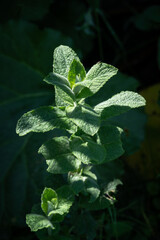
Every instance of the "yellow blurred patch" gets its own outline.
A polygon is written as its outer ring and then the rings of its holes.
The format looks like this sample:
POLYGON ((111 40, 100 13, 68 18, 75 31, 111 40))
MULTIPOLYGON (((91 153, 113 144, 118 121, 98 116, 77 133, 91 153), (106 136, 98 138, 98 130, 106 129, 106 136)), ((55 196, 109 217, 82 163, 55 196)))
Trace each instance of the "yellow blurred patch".
POLYGON ((160 175, 160 107, 158 104, 158 99, 160 91, 160 84, 156 84, 140 92, 140 93, 146 100, 147 105, 146 103, 145 111, 147 115, 148 119, 147 121, 145 141, 143 142, 141 147, 140 150, 131 156, 127 157, 127 162, 131 167, 137 171, 146 179, 150 179, 156 177, 159 173, 160 175))

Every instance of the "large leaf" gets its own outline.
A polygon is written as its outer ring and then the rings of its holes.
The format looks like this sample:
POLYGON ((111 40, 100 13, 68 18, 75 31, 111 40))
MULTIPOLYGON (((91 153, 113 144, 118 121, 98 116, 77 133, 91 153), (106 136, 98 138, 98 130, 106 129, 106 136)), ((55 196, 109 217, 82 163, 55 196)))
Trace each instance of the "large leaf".
POLYGON ((55 228, 49 219, 44 216, 36 214, 27 214, 26 217, 26 222, 29 227, 30 227, 31 231, 37 231, 44 228, 49 228, 49 226, 52 230, 53 229, 55 228))
POLYGON ((67 118, 64 111, 62 109, 50 106, 44 106, 28 112, 23 115, 19 120, 17 124, 16 130, 17 134, 18 134, 21 136, 25 135, 30 132, 46 132, 54 129, 55 128, 69 129, 70 131, 70 128, 75 128, 73 124, 73 127, 72 127, 67 118))
POLYGON ((75 107, 67 107, 66 110, 67 115, 71 120, 74 123, 83 131, 88 134, 92 136, 97 132, 100 126, 100 118, 98 114, 90 108, 86 106, 79 105, 75 107))
POLYGON ((116 159, 121 156, 124 152, 122 145, 121 138, 121 130, 118 128, 117 127, 108 125, 109 126, 101 127, 98 133, 100 143, 105 147, 106 152, 106 156, 104 160, 102 161, 105 162, 110 161, 116 159))
POLYGON ((102 145, 98 144, 91 140, 86 141, 79 137, 75 137, 77 136, 73 137, 72 137, 70 145, 71 147, 72 153, 81 161, 85 164, 91 164, 89 163, 95 164, 99 164, 103 162, 106 156, 106 152, 104 147, 102 145))
POLYGON ((117 94, 111 98, 95 106, 94 109, 98 114, 102 114, 102 119, 105 119, 111 117, 116 116, 128 111, 133 108, 137 108, 145 105, 145 100, 143 97, 136 93, 130 91, 126 91, 118 94, 117 94))
POLYGON ((74 155, 72 155, 69 144, 69 141, 67 137, 57 137, 50 140, 44 144, 40 147, 39 152, 40 153, 44 156, 46 160, 48 165, 48 169, 47 170, 51 173, 55 173, 53 174, 60 173, 66 173, 69 171, 73 171, 79 168, 81 161, 75 158, 74 155))
POLYGON ((114 67, 110 65, 103 63, 99 62, 92 67, 87 74, 85 80, 76 84, 75 85, 73 89, 73 90, 77 95, 78 98, 85 98, 91 96, 100 90, 100 89, 110 78, 116 74, 118 70, 114 67))

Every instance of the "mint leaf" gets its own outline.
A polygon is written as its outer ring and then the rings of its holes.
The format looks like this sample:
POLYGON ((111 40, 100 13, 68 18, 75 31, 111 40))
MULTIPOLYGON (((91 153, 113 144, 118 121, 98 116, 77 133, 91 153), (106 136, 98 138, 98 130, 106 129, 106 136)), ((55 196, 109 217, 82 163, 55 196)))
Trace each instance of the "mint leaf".
POLYGON ((100 195, 100 191, 99 187, 97 183, 93 178, 89 177, 88 176, 85 182, 86 192, 90 194, 90 198, 89 203, 91 203, 95 201, 99 196, 100 195))
POLYGON ((54 58, 53 65, 53 72, 56 73, 57 73, 67 78, 68 77, 68 73, 72 62, 75 58, 79 60, 78 56, 77 55, 70 47, 61 45, 62 46, 57 47, 54 51, 53 58, 54 58))
POLYGON ((87 177, 81 175, 77 173, 72 173, 70 174, 68 179, 71 187, 74 193, 77 194, 82 191, 84 190, 85 186, 85 182, 87 178, 87 177))
POLYGON ((46 160, 46 161, 48 165, 47 171, 51 173, 57 174, 62 173, 60 174, 66 173, 69 171, 73 171, 79 168, 81 161, 75 158, 73 154, 71 152, 69 144, 69 141, 67 137, 56 137, 52 139, 51 139, 41 146, 38 152, 42 154, 46 160))
POLYGON ((102 145, 98 144, 91 140, 87 141, 82 140, 82 138, 74 136, 71 138, 71 142, 70 144, 72 152, 75 156, 85 164, 91 164, 89 163, 95 164, 99 164, 103 162, 105 160, 106 154, 105 148, 102 145))
POLYGON ((77 98, 86 98, 93 95, 94 94, 99 91, 102 86, 113 76, 117 73, 118 69, 108 64, 99 62, 92 67, 87 74, 85 80, 74 85, 73 91, 77 94, 77 98))
MULTIPOLYGON (((63 100, 70 104, 73 104, 75 100, 75 96, 72 90, 71 89, 70 85, 67 79, 61 75, 55 73, 51 73, 43 80, 49 84, 51 84, 57 86, 64 92, 67 94, 67 97, 63 98, 63 100)), ((61 97, 60 94, 59 97, 61 97)))
POLYGON ((36 214, 27 214, 26 217, 26 222, 29 227, 30 227, 31 231, 37 231, 44 228, 48 228, 50 227, 51 229, 55 229, 55 228, 49 219, 44 216, 36 214))
POLYGON ((111 98, 95 106, 94 109, 97 113, 102 115, 102 119, 104 119, 118 115, 128 111, 133 108, 137 108, 145 105, 146 101, 145 100, 142 96, 137 93, 129 91, 125 91, 115 95, 111 98))
POLYGON ((66 129, 70 130, 74 132, 76 129, 76 127, 68 121, 68 117, 67 119, 65 112, 64 113, 63 108, 54 107, 50 106, 44 106, 28 112, 23 115, 22 116, 19 120, 17 124, 16 131, 16 133, 20 135, 21 136, 23 136, 30 132, 46 132, 54 129, 55 128, 59 128, 66 129))
POLYGON ((49 215, 56 214, 58 214, 63 215, 68 213, 71 206, 72 206, 74 199, 74 195, 71 189, 68 185, 65 185, 63 186, 56 191, 58 196, 58 206, 55 210, 51 211, 49 215))
POLYGON ((41 207, 43 211, 46 215, 48 215, 50 211, 55 210, 53 209, 57 208, 58 204, 58 197, 56 193, 53 189, 49 188, 45 188, 41 196, 41 207))
POLYGON ((101 144, 105 147, 106 152, 106 156, 104 162, 110 161, 116 159, 121 156, 124 152, 122 145, 121 138, 121 131, 123 131, 119 128, 114 126, 108 125, 109 126, 101 127, 98 133, 99 140, 101 144))
POLYGON ((67 115, 71 120, 74 123, 83 131, 88 134, 92 136, 97 132, 100 126, 100 118, 99 116, 93 109, 86 106, 79 105, 75 107, 66 107, 66 113, 67 115))
POLYGON ((76 82, 80 82, 83 81, 86 75, 86 73, 84 67, 81 62, 77 59, 73 59, 72 63, 71 63, 68 75, 68 79, 70 83, 71 87, 72 88, 76 82))

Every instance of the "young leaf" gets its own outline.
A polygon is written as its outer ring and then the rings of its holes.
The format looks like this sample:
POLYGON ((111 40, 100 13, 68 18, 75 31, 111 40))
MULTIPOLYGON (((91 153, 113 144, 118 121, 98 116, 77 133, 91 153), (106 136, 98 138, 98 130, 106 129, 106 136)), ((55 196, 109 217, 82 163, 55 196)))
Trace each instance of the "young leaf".
POLYGON ((26 217, 26 222, 29 227, 30 227, 31 231, 37 231, 44 228, 48 228, 55 229, 55 228, 49 219, 44 216, 36 214, 27 214, 26 217))
POLYGON ((100 126, 100 118, 98 114, 90 108, 85 106, 79 105, 75 107, 66 107, 66 113, 67 115, 71 120, 74 123, 83 131, 88 134, 92 136, 97 132, 100 126))
POLYGON ((66 173, 69 171, 73 171, 79 168, 81 161, 75 158, 73 154, 71 152, 69 144, 69 141, 67 137, 56 137, 52 139, 51 139, 41 146, 38 152, 42 154, 46 160, 48 167, 47 171, 51 173, 57 174, 62 173, 60 174, 66 173))
POLYGON ((65 101, 70 104, 73 104, 75 100, 75 96, 72 90, 71 89, 70 85, 67 79, 61 75, 55 73, 51 73, 43 80, 49 84, 51 84, 57 86, 64 92, 67 94, 67 98, 64 98, 64 102, 65 101))
POLYGON ((80 82, 83 81, 86 75, 86 73, 84 67, 81 62, 77 59, 73 59, 73 60, 70 67, 68 75, 68 79, 70 83, 71 87, 72 88, 76 82, 80 82))
POLYGON ((99 140, 101 144, 105 147, 106 152, 106 156, 104 161, 102 162, 107 162, 116 159, 121 156, 124 152, 122 145, 121 138, 121 132, 120 128, 113 126, 109 125, 107 126, 101 127, 98 133, 99 140))
POLYGON ((108 64, 99 62, 92 67, 87 74, 85 80, 82 82, 76 83, 73 89, 73 90, 77 96, 77 98, 86 98, 93 95, 94 94, 99 91, 100 88, 113 76, 117 73, 118 69, 108 64))
POLYGON ((104 119, 118 115, 128 111, 133 108, 137 108, 145 105, 146 102, 144 98, 140 95, 134 92, 129 91, 125 91, 118 94, 117 94, 111 98, 95 106, 94 109, 98 114, 101 114, 102 118, 103 119, 104 119))
POLYGON ((47 215, 49 214, 49 212, 57 208, 58 204, 58 197, 56 193, 53 189, 49 188, 45 188, 41 196, 41 207, 44 213, 47 215))
POLYGON ((53 58, 54 58, 53 65, 53 72, 56 73, 57 73, 65 77, 66 78, 68 77, 68 73, 73 59, 79 59, 77 55, 70 47, 61 45, 55 49, 54 51, 53 58))
POLYGON ((17 124, 16 131, 16 133, 20 135, 21 136, 23 136, 30 132, 46 132, 54 129, 55 128, 59 128, 71 130, 71 132, 75 132, 77 130, 76 129, 75 125, 71 124, 67 117, 66 116, 65 111, 63 111, 63 108, 54 107, 50 106, 44 106, 28 112, 23 115, 22 116, 19 120, 17 124))
POLYGON ((91 140, 85 142, 79 137, 73 136, 71 140, 70 146, 71 146, 72 153, 80 160, 85 164, 91 164, 89 163, 95 164, 99 164, 103 162, 105 160, 106 154, 105 148, 102 145, 98 144, 91 140))
POLYGON ((56 214, 58 214, 63 215, 68 213, 71 206, 72 206, 74 199, 74 195, 71 189, 68 185, 65 185, 63 186, 56 191, 58 196, 58 205, 57 209, 56 209, 52 211, 51 211, 49 215, 56 214))

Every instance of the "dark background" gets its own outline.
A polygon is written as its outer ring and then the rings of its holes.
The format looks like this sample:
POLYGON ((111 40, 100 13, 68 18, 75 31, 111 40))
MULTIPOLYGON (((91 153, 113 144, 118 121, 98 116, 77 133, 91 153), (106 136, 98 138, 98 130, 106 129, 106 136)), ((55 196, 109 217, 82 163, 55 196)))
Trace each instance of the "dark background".
MULTIPOLYGON (((159 81, 160 71, 160 5, 158 0, 107 0, 67 0, 8 0, 0 2, 0 132, 0 149, 1 153, 0 168, 0 214, 1 226, 0 239, 4 240, 31 239, 36 239, 25 224, 25 214, 30 212, 33 204, 39 201, 40 192, 49 182, 45 172, 46 167, 43 159, 37 153, 39 146, 53 134, 32 134, 26 137, 19 138, 15 132, 16 122, 23 113, 36 107, 54 103, 54 91, 44 84, 42 80, 45 75, 52 71, 52 57, 54 49, 61 44, 70 46, 77 52, 87 70, 99 60, 116 66, 119 70, 119 75, 112 80, 96 98, 90 100, 90 105, 101 99, 101 95, 106 99, 114 94, 123 90, 131 90, 140 92, 147 99, 147 106, 144 113, 133 111, 130 115, 131 121, 127 122, 129 115, 117 120, 129 135, 128 140, 124 142, 126 155, 108 166, 109 170, 101 174, 109 174, 111 179, 120 177, 124 184, 118 193, 118 200, 116 206, 118 238, 114 231, 114 223, 110 224, 108 214, 103 217, 103 212, 99 213, 98 217, 88 215, 89 222, 91 227, 83 231, 76 227, 72 238, 68 237, 66 228, 61 228, 67 239, 88 239, 129 239, 137 240, 160 239, 159 227, 160 215, 160 153, 159 135, 160 131, 160 86, 159 81), (95 224, 102 227, 103 234, 95 231, 95 224)), ((53 181, 57 187, 60 180, 58 176, 53 181)), ((85 219, 82 214, 80 219, 85 219)))

